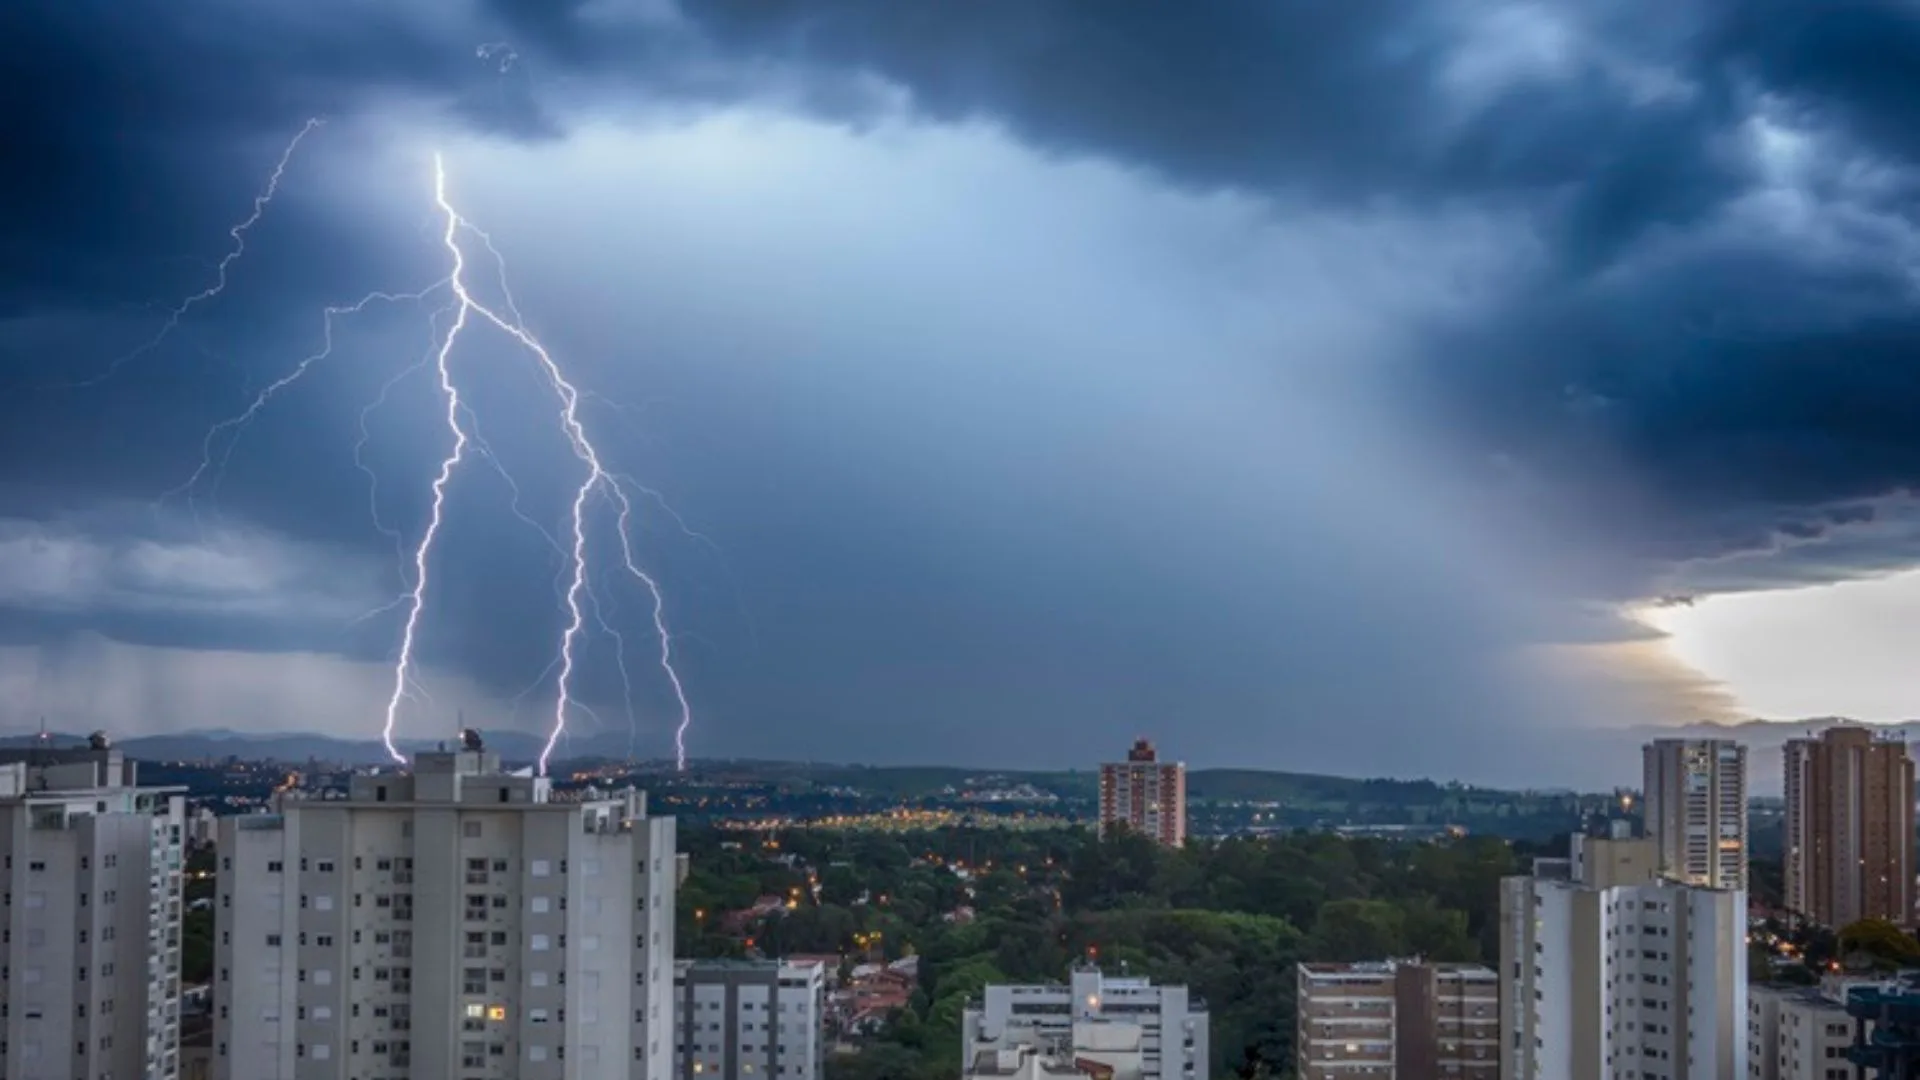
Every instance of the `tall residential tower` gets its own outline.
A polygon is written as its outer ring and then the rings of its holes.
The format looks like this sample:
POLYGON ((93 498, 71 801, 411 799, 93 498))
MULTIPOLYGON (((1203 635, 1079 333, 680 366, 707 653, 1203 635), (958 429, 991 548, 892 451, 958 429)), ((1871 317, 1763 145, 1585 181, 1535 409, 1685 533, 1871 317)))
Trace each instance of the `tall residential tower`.
POLYGON ((219 857, 213 1075, 224 1080, 399 1080, 416 1076, 458 1080, 564 1080, 575 1077, 665 1080, 673 1062, 674 820, 647 816, 641 793, 560 795, 543 778, 505 771, 471 734, 461 751, 419 754, 411 771, 355 775, 347 799, 284 798, 280 813, 222 818, 217 848, 219 857))
POLYGON ((0 752, 0 850, 6 882, 5 933, 0 936, 0 1076, 171 1080, 178 1075, 184 800, 179 789, 138 787, 136 766, 97 734, 86 749, 15 749, 0 752))
POLYGON ((1102 764, 1100 772, 1099 796, 1100 800, 1099 834, 1105 838, 1116 825, 1146 835, 1169 847, 1183 846, 1186 836, 1186 765, 1176 762, 1159 762, 1154 745, 1144 737, 1135 741, 1125 762, 1102 764))
POLYGON ((1854 725, 1830 728, 1818 738, 1790 740, 1784 748, 1786 810, 1784 848, 1786 905, 1822 925, 1840 927, 1863 918, 1885 918, 1905 927, 1913 922, 1915 772, 1905 742, 1854 725))
POLYGON ((1653 840, 1575 836, 1570 860, 1537 860, 1532 876, 1503 878, 1500 907, 1502 1080, 1605 1080, 1625 1076, 1680 1080, 1744 1080, 1748 1077, 1746 904, 1744 891, 1693 887, 1654 877, 1657 860, 1653 840))
POLYGON ((1660 874, 1687 885, 1723 889, 1746 888, 1748 821, 1745 747, 1726 739, 1660 739, 1643 746, 1644 810, 1647 834, 1656 842, 1660 874))

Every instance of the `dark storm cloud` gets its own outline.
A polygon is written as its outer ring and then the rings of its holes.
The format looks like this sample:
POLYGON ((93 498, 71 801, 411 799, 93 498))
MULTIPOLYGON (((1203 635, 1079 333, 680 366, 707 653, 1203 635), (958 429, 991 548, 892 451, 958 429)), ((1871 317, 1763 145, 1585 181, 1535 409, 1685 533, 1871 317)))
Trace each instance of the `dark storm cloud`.
POLYGON ((1327 205, 1477 203, 1527 214, 1549 246, 1546 272, 1493 319, 1439 337, 1442 355, 1421 357, 1417 376, 1497 448, 1581 472, 1594 450, 1645 477, 1656 523, 1637 542, 1660 557, 1714 554, 1722 543, 1769 542, 1738 522, 1753 501, 1817 504, 1883 493, 1920 475, 1920 437, 1908 419, 1920 409, 1920 318, 1913 315, 1913 255, 1861 234, 1841 257, 1821 258, 1796 237, 1743 248, 1712 227, 1764 182, 1747 140, 1752 119, 1768 108, 1824 140, 1807 181, 1815 203, 1910 224, 1920 114, 1920 17, 1908 3, 1665 5, 1656 19, 1597 14, 1575 5, 1225 3, 1193 7, 1059 3, 932 7, 852 0, 795 6, 688 0, 687 20, 722 50, 827 70, 866 68, 904 85, 926 115, 999 122, 1042 147, 1119 158, 1189 186, 1238 188, 1327 205), (1557 23, 1563 36, 1530 62, 1524 37, 1530 15, 1557 23), (1581 431, 1586 401, 1606 402, 1605 432, 1581 431), (1845 190, 1847 172, 1879 171, 1874 190, 1845 190), (1496 53, 1476 76, 1461 65, 1487 49, 1496 53), (1648 251, 1679 249, 1650 265, 1648 251))
MULTIPOLYGON (((1042 0, 990 5, 702 0, 666 5, 486 0, 469 5, 181 4, 35 0, 0 9, 0 101, 32 103, 1 111, 0 452, 16 463, 0 475, 7 514, 44 527, 79 490, 118 500, 166 488, 172 465, 124 458, 132 432, 185 447, 257 377, 263 342, 311 338, 313 302, 337 302, 358 283, 389 284, 394 245, 301 184, 279 203, 246 261, 245 317, 197 321, 176 343, 174 377, 140 372, 83 403, 24 392, 59 364, 87 376, 154 318, 135 304, 201 288, 208 258, 286 138, 313 114, 339 121, 406 107, 512 139, 543 139, 623 100, 723 103, 765 95, 839 121, 864 122, 903 87, 918 118, 983 122, 1058 157, 1104 159, 1189 191, 1251 193, 1284 213, 1484 214, 1520 223, 1522 285, 1419 327, 1402 381, 1407 397, 1459 422, 1473 441, 1572 492, 1568 517, 1632 556, 1582 598, 1723 590, 1880 571, 1914 557, 1913 531, 1867 500, 1913 484, 1920 469, 1920 341, 1910 249, 1920 37, 1910 6, 1696 2, 1635 18, 1584 7, 1397 0, 1286 4, 1249 0, 1193 5, 1042 0), (1784 183, 1755 152, 1753 123, 1763 115, 1814 140, 1784 183), (1812 211, 1792 227, 1755 197, 1785 183, 1812 211), (50 462, 33 455, 87 421, 107 433, 50 462)), ((1243 679, 1254 668, 1301 687, 1284 715, 1341 715, 1349 750, 1388 740, 1409 703, 1381 686, 1368 711, 1314 679, 1374 680, 1355 655, 1386 648, 1406 681, 1470 671, 1513 630, 1465 614, 1472 600, 1395 579, 1386 598, 1354 594, 1335 561, 1309 543, 1287 557, 1324 580, 1250 583, 1231 568, 1260 561, 1260 539, 1166 579, 1204 590, 1175 602, 1125 591, 1139 570, 1119 551, 1080 581, 1024 580, 1022 552, 940 547, 847 549, 845 521, 878 522, 871 536, 911 535, 897 492, 828 501, 791 492, 777 551, 746 540, 740 559, 790 650, 760 657, 759 678, 704 691, 741 728, 771 715, 788 754, 844 721, 839 694, 908 700, 915 679, 948 692, 886 737, 895 756, 933 747, 913 719, 948 733, 937 749, 963 757, 982 713, 1005 709, 1000 734, 1047 729, 1047 716, 1134 709, 1141 724, 1194 709, 1271 716, 1273 695, 1243 679), (1372 624, 1308 619, 1343 607, 1375 612, 1372 624), (954 672, 999 672, 996 688, 957 687, 954 672), (1264 597, 1290 591, 1306 600, 1283 612, 1264 597)), ((312 648, 373 660, 392 645, 379 626, 346 634, 335 610, 208 619, 208 600, 114 565, 140 531, 129 525, 87 549, 103 569, 85 612, 0 579, 0 640, 105 626, 118 640, 260 650, 312 648)), ((311 450, 352 440, 353 405, 326 404, 251 438, 225 494, 270 536, 337 548, 325 562, 377 603, 392 585, 386 541, 364 527, 365 487, 348 459, 311 450)), ((449 558, 490 587, 448 595, 439 657, 508 692, 537 669, 554 611, 543 540, 506 522, 449 558)), ((780 500, 759 491, 709 513, 734 540, 768 527, 780 500)), ((1429 718, 1464 730, 1492 697, 1474 673, 1429 718)), ((1604 639, 1626 631, 1550 613, 1531 623, 1543 640, 1604 639)), ((722 631, 711 647, 689 638, 690 665, 738 673, 744 642, 722 631)), ((384 514, 417 522, 418 490, 394 482, 384 514)), ((1074 545, 1030 539, 1024 558, 1071 565, 1074 545)), ((261 596, 314 600, 314 584, 266 577, 261 596)), ((706 489, 747 491, 752 460, 706 489)), ((371 388, 355 381, 332 391, 357 404, 371 388)), ((1063 727, 1052 750, 1071 754, 1079 737, 1063 727)))
POLYGON ((0 172, 0 205, 7 209, 8 227, 0 237, 0 317, 87 303, 124 303, 130 297, 168 295, 205 272, 205 259, 188 258, 233 224, 233 209, 256 193, 264 166, 305 120, 318 116, 350 116, 370 106, 412 97, 445 104, 483 128, 525 134, 548 128, 517 84, 475 55, 479 25, 452 20, 424 5, 379 5, 343 11, 331 4, 247 3, 167 4, 133 0, 10 3, 0 15, 0 142, 7 156, 0 172))
POLYGON ((1699 235, 1760 182, 1741 133, 1763 104, 1830 140, 1831 184, 1857 159, 1891 173, 1873 192, 1813 191, 1868 213, 1906 217, 1919 33, 1911 7, 1890 3, 1832 5, 1691 3, 1647 19, 1536 5, 1378 2, 1278 5, 1247 0, 1188 9, 1146 4, 905 5, 862 0, 786 6, 707 0, 656 6, 490 0, 464 12, 396 6, 343 19, 322 6, 244 5, 219 20, 167 7, 138 22, 96 3, 13 5, 2 59, 9 98, 63 103, 9 113, 4 140, 36 166, 9 170, 0 198, 27 211, 0 249, 0 305, 67 296, 93 273, 113 274, 111 295, 137 294, 125 274, 155 275, 115 256, 130 234, 141 252, 194 250, 257 172, 261 147, 313 113, 343 113, 399 94, 439 101, 478 123, 523 134, 555 129, 536 107, 536 71, 595 77, 677 95, 717 94, 719 67, 796 71, 822 85, 867 71, 905 87, 921 116, 994 121, 1040 147, 1119 159, 1186 185, 1235 188, 1330 205, 1475 203, 1527 215, 1549 245, 1547 271, 1492 319, 1440 330, 1446 356, 1424 360, 1416 375, 1501 451, 1576 468, 1596 446, 1646 476, 1663 524, 1648 550, 1708 543, 1753 499, 1818 504, 1882 493, 1920 470, 1920 441, 1903 421, 1920 401, 1909 358, 1920 341, 1902 261, 1862 237, 1844 259, 1814 262, 1789 239, 1758 250, 1699 235), (491 34, 525 55, 506 75, 473 49, 491 34), (1606 402, 1605 430, 1593 436, 1585 401, 1606 402), (1681 248, 1654 266, 1635 262, 1645 248, 1681 248))

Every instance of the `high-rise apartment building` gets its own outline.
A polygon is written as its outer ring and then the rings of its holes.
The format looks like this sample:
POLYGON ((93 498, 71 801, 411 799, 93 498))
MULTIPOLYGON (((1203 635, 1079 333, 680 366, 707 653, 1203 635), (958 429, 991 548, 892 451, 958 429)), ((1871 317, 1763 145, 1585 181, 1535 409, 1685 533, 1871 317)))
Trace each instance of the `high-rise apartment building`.
POLYGON ((1661 874, 1683 884, 1720 889, 1746 889, 1748 820, 1745 747, 1727 739, 1660 739, 1643 746, 1643 807, 1647 833, 1657 844, 1661 874))
POLYGON ((1538 860, 1533 875, 1503 879, 1500 910, 1502 1080, 1607 1080, 1628 1075, 1640 1080, 1743 1080, 1747 1077, 1745 895, 1742 891, 1692 887, 1651 877, 1657 862, 1653 840, 1575 837, 1572 860, 1538 860), (1611 880, 1576 876, 1576 866, 1605 872, 1611 880), (1643 866, 1649 876, 1628 881, 1628 869, 1643 866))
POLYGON ((6 880, 5 933, 0 936, 0 1076, 129 1080, 171 1080, 178 1076, 184 801, 180 789, 138 787, 137 767, 97 734, 84 749, 35 748, 0 751, 0 858, 6 880))
POLYGON ((1149 1080, 1207 1080, 1209 1073, 1209 1020, 1206 1005, 1189 994, 1185 986, 1157 986, 1145 978, 1105 976, 1096 965, 1076 965, 1067 984, 986 986, 978 1003, 963 1013, 963 1076, 1004 1076, 1023 1070, 1049 1077, 1048 1062, 1083 1060, 1113 1070, 1113 1074, 1149 1080))
POLYGON ((1783 851, 1787 907, 1821 924, 1838 928, 1863 918, 1884 918, 1904 926, 1913 923, 1915 773, 1905 742, 1854 725, 1830 728, 1815 739, 1789 740, 1784 749, 1786 809, 1783 851))
POLYGON ((640 792, 555 794, 546 778, 502 771, 498 758, 470 735, 461 751, 419 754, 411 770, 355 775, 346 799, 283 798, 279 813, 223 818, 219 832, 214 1004, 214 1076, 223 1080, 569 1080, 580 1077, 664 1080, 673 1063, 674 820, 647 816, 640 792))
POLYGON ((1370 1074, 1398 1080, 1498 1080, 1500 1059, 1499 976, 1481 965, 1429 964, 1414 960, 1390 960, 1382 962, 1345 964, 1305 963, 1297 965, 1296 1079, 1301 1080, 1345 1080, 1370 1074))
POLYGON ((1186 765, 1176 762, 1159 762, 1154 744, 1143 738, 1135 741, 1124 762, 1102 764, 1100 774, 1100 835, 1105 838, 1116 825, 1150 837, 1167 846, 1181 847, 1186 837, 1186 765))
POLYGON ((823 1020, 826 974, 821 962, 707 960, 677 962, 675 975, 676 1021, 674 1075, 682 1080, 758 1080, 821 1080, 824 1074, 823 1020))

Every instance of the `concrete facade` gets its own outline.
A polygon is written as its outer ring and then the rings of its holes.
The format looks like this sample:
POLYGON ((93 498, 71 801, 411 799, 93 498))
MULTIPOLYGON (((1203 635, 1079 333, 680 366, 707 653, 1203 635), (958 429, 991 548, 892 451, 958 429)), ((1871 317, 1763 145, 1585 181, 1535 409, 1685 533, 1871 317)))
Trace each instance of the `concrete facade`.
POLYGON ((1605 1080, 1622 1075, 1647 1080, 1744 1080, 1748 1075, 1745 895, 1741 890, 1702 889, 1646 878, 1636 883, 1622 880, 1621 867, 1650 861, 1648 841, 1585 838, 1585 866, 1608 869, 1612 883, 1580 879, 1571 860, 1541 860, 1533 875, 1503 879, 1500 916, 1502 1000, 1500 1014, 1503 1080, 1605 1080))
POLYGON ((91 1080, 174 1080, 179 1074, 179 1008, 185 801, 178 789, 138 787, 137 767, 99 738, 87 749, 25 749, 0 752, 0 864, 6 880, 0 946, 0 1078, 85 1077, 91 1080))
POLYGON ((1007 1062, 1002 1052, 1029 1050, 1014 1057, 1035 1059, 1034 1069, 1061 1058, 1116 1059, 1110 1066, 1138 1057, 1140 1080, 1207 1080, 1209 1073, 1209 1017, 1205 1004, 1192 997, 1185 986, 1156 986, 1146 978, 1109 977, 1092 965, 1075 966, 1069 984, 989 985, 978 1002, 963 1012, 962 1073, 968 1075, 992 1075, 1007 1062))
POLYGON ((223 818, 220 831, 214 998, 214 1076, 223 1080, 508 1080, 668 1077, 673 1063, 674 819, 648 817, 640 792, 562 799, 544 778, 504 773, 495 754, 472 750, 418 755, 411 770, 355 776, 347 799, 284 799, 279 813, 223 818))
POLYGON ((675 973, 676 1015, 675 1076, 683 1080, 708 1077, 718 1080, 820 1080, 824 1073, 825 1043, 822 1026, 826 988, 826 971, 819 962, 757 961, 679 961, 675 973))
POLYGON ((1297 965, 1296 1079, 1301 1080, 1341 1080, 1370 1074, 1403 1080, 1498 1080, 1500 1059, 1499 976, 1481 965, 1428 964, 1415 960, 1390 960, 1374 963, 1297 965))
POLYGON ((1721 889, 1746 889, 1747 883, 1748 816, 1746 748, 1728 739, 1659 739, 1643 746, 1643 807, 1647 833, 1657 845, 1661 874, 1685 885, 1721 889))
POLYGON ((1750 1076, 1755 1080, 1854 1080, 1856 1074, 1846 1055, 1853 1042, 1855 1021, 1847 1014, 1842 996, 1848 983, 1844 980, 1830 980, 1823 988, 1752 986, 1749 991, 1747 1035, 1750 1076))

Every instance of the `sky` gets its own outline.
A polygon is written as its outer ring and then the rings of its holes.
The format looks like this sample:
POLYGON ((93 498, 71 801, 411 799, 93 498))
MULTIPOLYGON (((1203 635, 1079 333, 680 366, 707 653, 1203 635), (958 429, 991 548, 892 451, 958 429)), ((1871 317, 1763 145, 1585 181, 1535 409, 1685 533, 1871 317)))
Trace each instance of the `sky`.
MULTIPOLYGON (((440 2, 22 0, 1 11, 0 172, 0 727, 152 733, 208 729, 379 735, 434 478, 452 442, 432 360, 452 321, 433 163, 441 155, 450 202, 485 235, 461 233, 477 298, 517 310, 580 391, 581 424, 633 500, 633 551, 659 585, 696 755, 1084 768, 1146 735, 1189 764, 1573 786, 1632 780, 1625 762, 1644 725, 1839 714, 1888 721, 1920 715, 1907 661, 1920 647, 1919 316, 1920 14, 1908 3, 1689 0, 1643 9, 1478 0, 958 5, 872 0, 460 0, 440 2), (374 291, 421 295, 327 317, 374 291), (296 370, 249 423, 221 425, 296 370), (283 154, 273 198, 245 223, 283 154)), ((534 356, 482 324, 447 353, 476 443, 446 484, 398 734, 438 739, 460 724, 541 734, 554 722, 571 503, 583 475, 534 356)), ((622 571, 612 504, 592 501, 567 747, 670 755, 679 716, 641 582, 622 571)))

